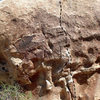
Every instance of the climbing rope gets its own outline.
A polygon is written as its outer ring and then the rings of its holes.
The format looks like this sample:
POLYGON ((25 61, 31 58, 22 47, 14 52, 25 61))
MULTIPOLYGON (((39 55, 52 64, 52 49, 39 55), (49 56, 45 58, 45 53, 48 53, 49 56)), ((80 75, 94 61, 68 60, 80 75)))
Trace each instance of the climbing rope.
MULTIPOLYGON (((60 7, 60 18, 59 19, 60 27, 63 31, 65 34, 63 35, 69 35, 70 36, 63 27, 62 24, 62 1, 61 0, 59 1, 60 7)), ((68 48, 67 49, 66 53, 68 58, 68 63, 70 64, 72 62, 72 58, 68 48)), ((61 46, 60 48, 60 55, 61 53, 61 46)))
MULTIPOLYGON (((63 9, 62 4, 62 0, 59 1, 60 7, 60 16, 59 21, 60 27, 63 31, 65 34, 66 35, 68 35, 71 36, 68 34, 67 33, 64 29, 62 25, 62 9, 63 11, 62 7, 63 9)), ((66 54, 68 58, 68 64, 71 64, 72 60, 71 54, 68 48, 67 47, 66 54)), ((75 83, 73 79, 73 84, 74 96, 71 95, 71 98, 75 100, 76 100, 76 92, 75 83)), ((73 77, 71 73, 70 71, 71 78, 72 77, 73 77)), ((61 46, 60 48, 60 53, 61 51, 61 46)), ((71 90, 70 93, 71 94, 72 94, 71 90)))

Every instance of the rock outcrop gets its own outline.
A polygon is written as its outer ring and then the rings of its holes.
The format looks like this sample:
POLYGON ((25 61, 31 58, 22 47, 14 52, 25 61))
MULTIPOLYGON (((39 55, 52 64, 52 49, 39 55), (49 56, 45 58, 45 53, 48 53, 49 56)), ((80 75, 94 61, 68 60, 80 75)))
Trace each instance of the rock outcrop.
POLYGON ((36 100, 38 99, 47 100, 47 99, 52 100, 99 100, 100 98, 99 91, 100 93, 100 88, 99 84, 100 80, 100 30, 100 0, 62 0, 60 4, 58 0, 2 0, 0 3, 0 82, 7 82, 11 83, 18 82, 23 86, 26 91, 31 90, 36 100), (69 63, 69 56, 71 56, 71 63, 69 63), (68 57, 68 52, 70 54, 68 57))

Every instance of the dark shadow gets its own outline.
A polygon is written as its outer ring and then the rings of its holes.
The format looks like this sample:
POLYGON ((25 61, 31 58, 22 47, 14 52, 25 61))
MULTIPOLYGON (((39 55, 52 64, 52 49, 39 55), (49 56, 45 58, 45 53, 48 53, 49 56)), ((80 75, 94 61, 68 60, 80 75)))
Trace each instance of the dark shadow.
POLYGON ((26 85, 22 87, 24 88, 24 89, 28 91, 35 90, 33 89, 37 88, 38 83, 37 85, 37 83, 39 78, 39 73, 36 73, 36 74, 31 77, 30 76, 30 81, 33 83, 29 84, 26 85))
POLYGON ((78 84, 82 85, 83 84, 88 84, 87 80, 96 72, 90 72, 92 73, 84 74, 78 74, 74 76, 74 77, 78 83, 78 84))

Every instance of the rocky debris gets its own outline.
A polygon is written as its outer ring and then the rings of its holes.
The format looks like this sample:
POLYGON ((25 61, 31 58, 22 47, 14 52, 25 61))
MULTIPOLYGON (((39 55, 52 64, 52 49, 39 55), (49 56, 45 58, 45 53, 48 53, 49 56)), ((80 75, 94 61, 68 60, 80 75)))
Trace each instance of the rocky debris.
POLYGON ((51 100, 69 100, 73 99, 80 100, 100 100, 99 92, 100 88, 99 84, 100 78, 99 79, 100 69, 100 27, 100 10, 99 12, 100 6, 100 0, 80 0, 82 1, 74 0, 63 0, 59 5, 59 0, 5 0, 0 3, 0 61, 0 81, 5 82, 13 83, 18 82, 23 86, 25 90, 29 90, 33 92, 33 94, 36 99, 51 100), (62 27, 59 25, 62 24, 62 27))
POLYGON ((22 62, 22 60, 21 59, 12 57, 11 59, 12 63, 16 66, 19 66, 22 62))
POLYGON ((52 89, 52 85, 47 79, 46 82, 46 88, 47 90, 51 90, 52 89))

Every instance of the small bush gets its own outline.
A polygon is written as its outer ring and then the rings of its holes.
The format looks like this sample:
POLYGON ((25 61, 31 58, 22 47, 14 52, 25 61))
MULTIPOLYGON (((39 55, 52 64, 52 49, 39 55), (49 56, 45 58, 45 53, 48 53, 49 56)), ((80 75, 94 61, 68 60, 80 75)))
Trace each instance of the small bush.
POLYGON ((14 85, 3 84, 2 82, 0 92, 0 100, 28 100, 32 97, 32 92, 31 94, 31 97, 29 95, 28 97, 29 99, 27 99, 26 95, 24 93, 21 88, 18 84, 14 85))

